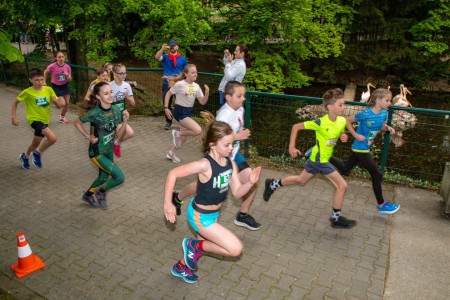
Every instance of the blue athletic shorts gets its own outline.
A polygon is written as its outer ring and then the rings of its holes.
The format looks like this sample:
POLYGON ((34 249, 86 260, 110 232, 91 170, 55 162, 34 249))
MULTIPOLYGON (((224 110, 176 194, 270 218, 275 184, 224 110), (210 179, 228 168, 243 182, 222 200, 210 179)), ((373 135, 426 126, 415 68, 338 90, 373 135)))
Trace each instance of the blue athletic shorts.
POLYGON ((179 105, 175 105, 175 107, 173 111, 173 117, 179 122, 185 118, 187 117, 191 117, 193 112, 193 107, 184 107, 179 105))
POLYGON ((43 122, 38 121, 34 121, 31 123, 31 127, 35 130, 34 136, 44 137, 44 133, 43 135, 42 131, 43 130, 48 127, 48 124, 44 124, 43 122))
POLYGON ((52 83, 52 87, 58 97, 68 95, 70 95, 70 91, 69 87, 67 83, 66 84, 58 85, 52 83))
POLYGON ((216 223, 220 215, 220 210, 207 211, 197 207, 194 208, 194 202, 195 198, 192 198, 189 205, 187 209, 187 217, 189 223, 196 232, 199 232, 201 228, 206 228, 216 223))
POLYGON ((328 162, 329 163, 312 162, 312 161, 308 159, 304 165, 304 169, 309 173, 314 175, 319 173, 323 175, 328 175, 336 171, 335 167, 330 163, 328 162))

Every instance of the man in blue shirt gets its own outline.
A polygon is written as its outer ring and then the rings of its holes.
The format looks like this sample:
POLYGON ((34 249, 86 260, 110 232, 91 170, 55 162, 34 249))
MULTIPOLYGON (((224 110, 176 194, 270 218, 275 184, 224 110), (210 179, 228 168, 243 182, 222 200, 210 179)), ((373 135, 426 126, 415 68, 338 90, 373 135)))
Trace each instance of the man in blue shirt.
MULTIPOLYGON (((155 59, 162 62, 163 72, 162 100, 164 107, 164 101, 166 94, 169 89, 167 77, 177 76, 182 73, 184 68, 188 63, 185 57, 184 57, 178 52, 179 46, 178 42, 174 40, 170 40, 169 44, 163 44, 160 49, 155 55, 155 59), (167 50, 169 50, 168 54, 163 53, 167 50)), ((172 120, 166 117, 165 129, 168 130, 172 125, 172 120)), ((172 99, 171 97, 167 108, 173 111, 172 106, 172 99)))

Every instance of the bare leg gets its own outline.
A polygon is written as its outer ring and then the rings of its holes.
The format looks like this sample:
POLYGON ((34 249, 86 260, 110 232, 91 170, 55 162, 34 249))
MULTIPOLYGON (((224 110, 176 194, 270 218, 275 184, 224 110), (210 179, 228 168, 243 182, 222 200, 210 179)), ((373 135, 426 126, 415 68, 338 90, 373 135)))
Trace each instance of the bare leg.
POLYGON ((333 208, 336 209, 341 209, 343 204, 345 192, 346 192, 347 184, 346 182, 340 174, 336 171, 332 173, 325 176, 326 177, 331 181, 336 188, 336 191, 334 195, 333 202, 333 208))
POLYGON ((298 175, 296 176, 289 176, 281 179, 282 186, 287 186, 296 184, 303 185, 307 183, 314 175, 304 170, 298 175))

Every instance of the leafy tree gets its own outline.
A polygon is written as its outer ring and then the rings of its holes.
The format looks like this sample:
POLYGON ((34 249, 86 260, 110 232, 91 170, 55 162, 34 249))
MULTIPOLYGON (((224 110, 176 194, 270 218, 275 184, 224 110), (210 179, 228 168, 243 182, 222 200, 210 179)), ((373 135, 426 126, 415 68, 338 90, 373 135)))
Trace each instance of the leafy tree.
POLYGON ((245 81, 261 90, 274 91, 278 92, 287 87, 300 87, 307 84, 310 78, 301 71, 301 62, 313 58, 322 58, 339 56, 344 48, 341 35, 346 32, 351 21, 352 8, 330 1, 294 0, 282 1, 260 0, 250 0, 246 2, 217 0, 212 2, 214 8, 218 13, 217 19, 213 25, 214 31, 221 33, 215 37, 221 39, 224 33, 231 33, 234 42, 246 44, 251 49, 255 49, 256 58, 254 68, 248 70, 245 81))

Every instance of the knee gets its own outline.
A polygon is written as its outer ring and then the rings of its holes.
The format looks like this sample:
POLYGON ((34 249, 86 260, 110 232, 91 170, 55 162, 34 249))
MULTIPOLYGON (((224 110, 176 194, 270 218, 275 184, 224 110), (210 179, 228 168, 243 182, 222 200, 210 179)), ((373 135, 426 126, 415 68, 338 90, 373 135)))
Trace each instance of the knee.
POLYGON ((118 184, 122 184, 125 180, 125 177, 123 173, 119 173, 118 175, 117 173, 116 180, 120 183, 118 184))
POLYGON ((56 135, 53 135, 46 138, 50 141, 48 142, 51 142, 52 144, 56 143, 57 139, 56 135))
POLYGON ((337 190, 340 191, 345 192, 347 188, 347 182, 345 181, 342 182, 337 185, 337 190))
POLYGON ((240 241, 240 243, 236 243, 229 251, 231 257, 236 257, 240 256, 243 251, 243 245, 240 241))
POLYGON ((202 131, 201 127, 199 127, 197 128, 192 132, 196 135, 200 135, 202 132, 202 131))

